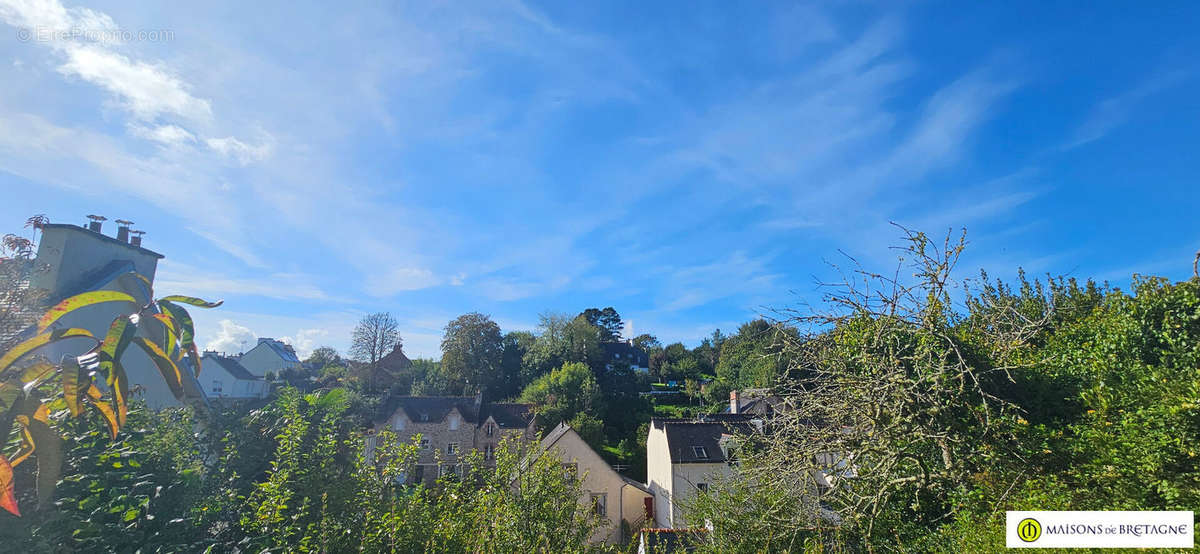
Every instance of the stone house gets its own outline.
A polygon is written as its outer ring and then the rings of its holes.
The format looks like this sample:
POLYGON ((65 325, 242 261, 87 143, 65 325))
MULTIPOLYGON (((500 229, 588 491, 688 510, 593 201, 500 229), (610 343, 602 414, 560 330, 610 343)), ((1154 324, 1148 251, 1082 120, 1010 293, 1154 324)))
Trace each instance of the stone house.
POLYGON ((411 397, 392 397, 384 410, 386 418, 375 423, 367 438, 366 452, 369 458, 375 447, 377 430, 390 429, 401 441, 410 442, 417 434, 421 435, 419 456, 412 474, 408 476, 407 481, 431 484, 440 476, 450 472, 461 472, 461 461, 466 454, 473 450, 480 451, 486 463, 493 463, 500 440, 512 437, 526 441, 536 440, 535 416, 531 404, 503 403, 483 403, 481 393, 474 396, 411 397))

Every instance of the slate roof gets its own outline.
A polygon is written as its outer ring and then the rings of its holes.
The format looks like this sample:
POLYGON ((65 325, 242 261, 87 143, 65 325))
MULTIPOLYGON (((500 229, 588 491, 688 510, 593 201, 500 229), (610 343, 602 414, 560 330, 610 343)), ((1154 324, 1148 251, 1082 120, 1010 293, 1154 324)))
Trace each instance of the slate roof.
POLYGON ((491 416, 500 428, 526 428, 534 417, 532 404, 506 403, 494 403, 484 404, 477 409, 476 397, 470 396, 395 396, 388 399, 383 410, 379 411, 380 422, 388 420, 399 410, 403 410, 410 421, 433 423, 443 422, 452 409, 457 409, 466 421, 473 425, 479 425, 491 416), (423 420, 423 415, 428 417, 423 420))
POLYGON ((294 350, 291 346, 271 338, 259 338, 259 345, 265 344, 285 362, 295 363, 299 364, 300 362, 294 350))
POLYGON ((531 423, 534 417, 533 409, 531 404, 509 403, 493 403, 485 406, 485 414, 480 418, 482 422, 490 415, 496 422, 499 427, 504 428, 525 428, 531 423))
POLYGON ((652 426, 665 429, 671 463, 723 463, 727 461, 721 447, 721 437, 749 433, 757 430, 748 417, 726 414, 722 417, 712 418, 706 421, 652 419, 652 426), (694 447, 703 447, 705 456, 699 456, 694 447))
POLYGON ((213 363, 231 375, 238 380, 257 381, 261 381, 262 379, 252 374, 234 358, 219 355, 212 352, 205 352, 201 359, 202 369, 205 369, 209 363, 213 363))
POLYGON ((603 350, 606 361, 610 363, 615 362, 626 362, 633 366, 644 367, 649 367, 649 356, 644 350, 625 341, 615 342, 602 342, 600 345, 603 350))
POLYGON ((452 409, 457 408, 467 422, 474 424, 478 424, 478 414, 475 407, 475 397, 465 396, 432 396, 428 397, 408 396, 396 396, 389 399, 387 406, 383 414, 385 418, 389 418, 399 410, 403 409, 409 420, 416 422, 443 422, 452 409), (427 416, 425 420, 422 415, 427 416))
POLYGON ((413 365, 411 361, 403 352, 398 344, 394 349, 379 360, 377 366, 383 368, 393 371, 410 368, 413 365))

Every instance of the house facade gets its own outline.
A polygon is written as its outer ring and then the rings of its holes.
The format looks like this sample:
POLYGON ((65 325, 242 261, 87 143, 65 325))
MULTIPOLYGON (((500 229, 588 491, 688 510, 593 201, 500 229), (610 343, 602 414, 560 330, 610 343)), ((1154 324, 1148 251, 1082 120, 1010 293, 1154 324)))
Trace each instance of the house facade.
POLYGON ((236 400, 266 398, 270 392, 270 385, 261 377, 255 376, 242 366, 236 358, 222 355, 212 351, 205 351, 201 359, 203 374, 198 378, 208 399, 221 399, 236 400))
POLYGON ((584 491, 579 501, 592 509, 601 522, 591 541, 598 543, 618 544, 630 538, 623 535, 622 522, 631 530, 639 529, 653 514, 653 496, 645 485, 624 477, 615 471, 567 424, 563 423, 550 432, 540 443, 540 455, 556 455, 568 472, 581 480, 581 487, 584 491))
MULTIPOLYGON (((115 237, 102 234, 102 218, 97 217, 85 227, 68 224, 47 223, 41 226, 42 234, 35 261, 45 270, 34 273, 28 286, 45 291, 47 307, 80 293, 103 290, 123 292, 135 298, 138 302, 105 302, 77 309, 54 323, 51 328, 83 328, 102 338, 116 317, 136 312, 143 304, 150 303, 152 292, 145 283, 153 283, 158 261, 165 256, 141 246, 140 236, 136 232, 132 235, 127 223, 123 222, 115 237)), ((152 410, 181 405, 149 357, 137 347, 125 350, 122 362, 131 386, 141 391, 140 396, 152 410)), ((77 355, 90 349, 93 343, 89 339, 77 338, 54 343, 41 350, 46 357, 56 361, 65 355, 77 355)), ((185 396, 197 399, 204 399, 202 390, 191 371, 182 371, 185 396)), ((139 327, 138 335, 160 344, 163 339, 162 331, 157 325, 139 327)), ((32 325, 20 333, 20 338, 32 337, 36 330, 32 325)), ((157 313, 157 308, 151 303, 149 309, 157 313)))
POLYGON ((626 366, 636 371, 649 372, 649 355, 641 348, 633 344, 632 340, 612 341, 600 343, 607 369, 611 370, 617 367, 626 366))
POLYGON ((285 369, 300 369, 302 363, 298 358, 294 349, 289 345, 273 338, 259 337, 256 346, 239 356, 238 361, 252 374, 258 377, 264 377, 269 373, 277 376, 285 369))
POLYGON ((418 459, 412 474, 407 476, 407 481, 431 484, 441 475, 451 472, 460 472, 463 457, 472 450, 478 450, 483 456, 485 463, 493 464, 500 441, 505 438, 514 438, 531 442, 536 439, 535 419, 531 404, 501 403, 483 403, 481 394, 473 396, 409 397, 393 397, 384 413, 390 414, 382 421, 377 422, 367 438, 366 452, 368 457, 372 456, 376 443, 376 432, 387 429, 396 434, 399 440, 410 443, 417 434, 421 435, 418 459))
POLYGON ((733 442, 737 434, 753 432, 759 428, 747 417, 732 416, 718 417, 709 416, 709 419, 696 420, 652 419, 647 438, 647 485, 655 500, 654 517, 656 527, 664 528, 683 528, 688 526, 684 516, 687 507, 697 494, 704 494, 716 479, 730 475, 734 470, 733 442))

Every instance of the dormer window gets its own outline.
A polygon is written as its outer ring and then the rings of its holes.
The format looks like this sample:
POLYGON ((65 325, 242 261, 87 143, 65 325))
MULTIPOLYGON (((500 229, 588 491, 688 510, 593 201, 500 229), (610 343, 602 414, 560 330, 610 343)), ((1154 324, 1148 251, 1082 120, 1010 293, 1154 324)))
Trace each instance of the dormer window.
POLYGON ((449 430, 458 430, 460 422, 458 415, 453 414, 448 417, 449 425, 449 430))
POLYGON ((495 433, 496 427, 494 423, 489 422, 485 428, 485 433, 486 437, 493 437, 495 433))
POLYGON ((420 413, 419 416, 419 420, 422 422, 428 422, 429 420, 429 414, 427 413, 420 413))
POLYGON ((709 457, 705 447, 701 446, 693 446, 692 448, 694 456, 701 459, 708 459, 709 457))

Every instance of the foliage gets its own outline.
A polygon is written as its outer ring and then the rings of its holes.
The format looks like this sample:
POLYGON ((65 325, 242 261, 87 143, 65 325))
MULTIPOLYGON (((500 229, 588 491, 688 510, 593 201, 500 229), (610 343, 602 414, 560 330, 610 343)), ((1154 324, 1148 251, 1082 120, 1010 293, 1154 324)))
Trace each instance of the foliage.
POLYGON ((600 329, 600 341, 620 341, 624 325, 620 316, 613 307, 607 307, 603 309, 593 308, 589 308, 584 311, 580 315, 584 320, 600 329))
POLYGON ((600 391, 591 370, 580 362, 568 362, 531 383, 521 394, 521 401, 534 404, 542 425, 546 428, 552 428, 561 422, 570 420, 578 415, 591 409, 600 402, 600 391))
POLYGON ((477 388, 490 397, 497 392, 495 387, 504 379, 500 372, 504 347, 499 326, 487 316, 476 312, 472 312, 458 317, 447 324, 441 346, 443 354, 441 362, 442 370, 451 381, 454 387, 466 393, 474 393, 477 388))
POLYGON ((188 400, 183 357, 187 356, 196 375, 201 371, 191 318, 181 304, 210 308, 219 306, 221 302, 209 302, 188 296, 167 296, 155 301, 147 278, 132 272, 121 277, 138 283, 145 296, 139 299, 123 292, 104 290, 85 292, 62 300, 43 314, 34 327, 35 335, 6 350, 0 358, 0 443, 10 454, 0 454, 0 505, 11 513, 20 515, 14 492, 13 470, 29 458, 38 461, 37 506, 43 509, 51 501, 62 466, 63 439, 54 427, 65 418, 81 418, 91 407, 101 415, 112 440, 126 423, 131 395, 130 386, 123 363, 127 348, 134 346, 143 351, 154 364, 177 399, 188 400), (87 330, 63 326, 76 311, 109 302, 132 308, 113 320, 102 340, 87 330), (88 339, 95 346, 80 356, 64 356, 57 365, 36 355, 46 346, 70 339, 88 339), (13 450, 10 437, 15 434, 17 442, 13 450))

